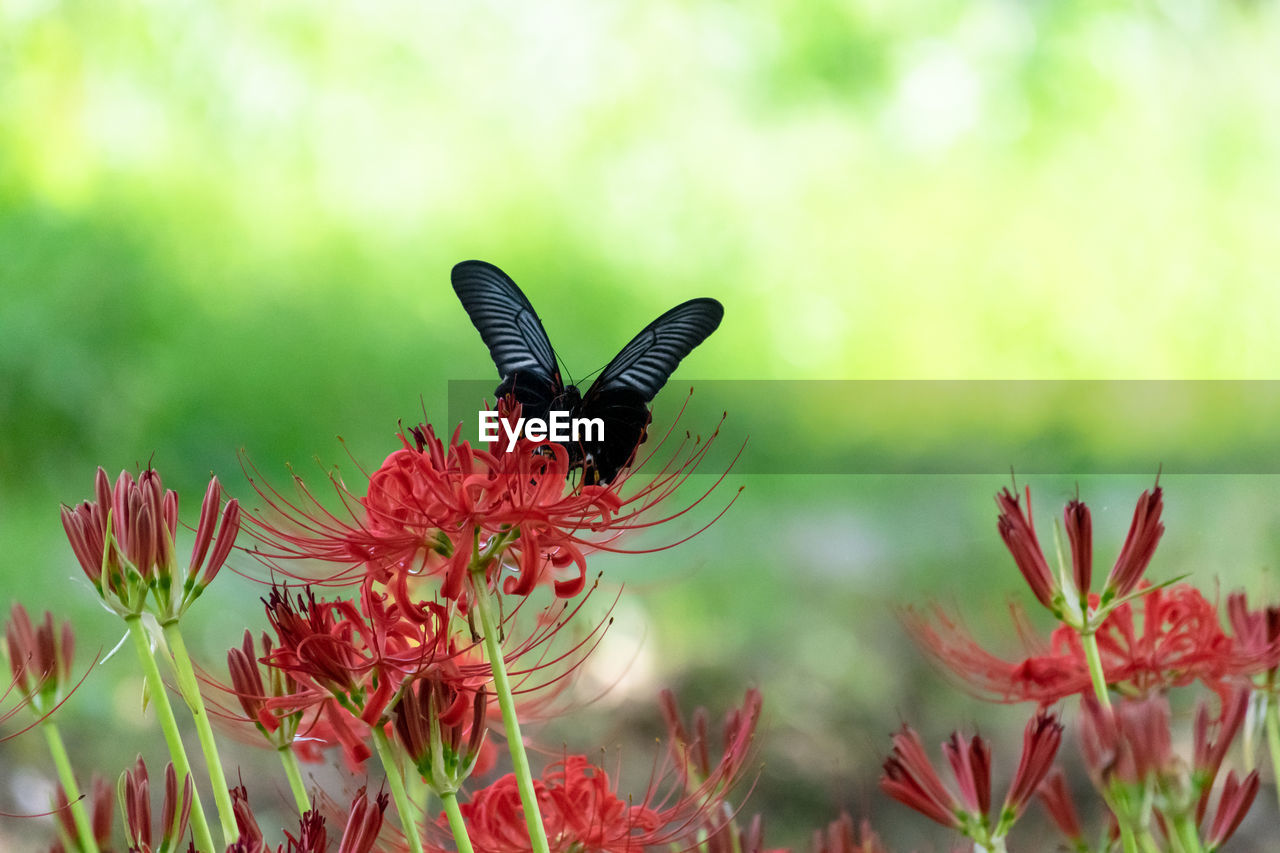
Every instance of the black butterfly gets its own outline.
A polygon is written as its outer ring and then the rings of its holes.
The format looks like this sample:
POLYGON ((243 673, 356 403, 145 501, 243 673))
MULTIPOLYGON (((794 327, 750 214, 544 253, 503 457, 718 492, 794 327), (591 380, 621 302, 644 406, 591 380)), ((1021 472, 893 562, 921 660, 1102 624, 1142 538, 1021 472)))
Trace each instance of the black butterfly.
POLYGON ((723 305, 711 298, 692 299, 671 309, 646 326, 608 364, 583 396, 574 385, 564 385, 550 340, 530 302, 510 277, 490 263, 473 260, 454 265, 451 277, 454 290, 483 339, 503 380, 494 393, 501 398, 511 393, 522 405, 522 417, 547 419, 550 410, 568 411, 573 418, 600 418, 605 426, 603 440, 565 443, 572 468, 582 467, 584 483, 606 484, 631 463, 639 444, 643 442, 651 416, 648 406, 682 360, 718 327, 723 315, 723 305))

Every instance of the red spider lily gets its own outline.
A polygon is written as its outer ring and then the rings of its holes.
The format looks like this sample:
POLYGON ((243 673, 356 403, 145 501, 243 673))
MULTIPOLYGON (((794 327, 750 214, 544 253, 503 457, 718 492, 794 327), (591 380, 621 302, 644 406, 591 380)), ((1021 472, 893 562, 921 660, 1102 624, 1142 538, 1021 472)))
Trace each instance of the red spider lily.
POLYGON ((668 731, 670 757, 685 791, 692 797, 721 801, 719 809, 705 811, 706 823, 698 835, 706 838, 708 853, 760 853, 763 849, 763 822, 758 814, 744 832, 735 821, 733 807, 724 799, 725 789, 739 777, 749 756, 762 705, 762 694, 753 688, 746 692, 742 707, 732 709, 726 714, 722 727, 723 748, 715 765, 711 759, 708 711, 701 707, 695 709, 687 726, 672 691, 664 689, 660 694, 659 703, 668 731))
POLYGON ((1193 729, 1193 756, 1194 782, 1201 792, 1197 805, 1196 814, 1197 822, 1203 818, 1213 784, 1228 750, 1244 723, 1248 708, 1250 692, 1247 688, 1239 688, 1223 701, 1217 719, 1211 720, 1206 702, 1197 707, 1193 729))
POLYGON ((1078 849, 1084 846, 1083 832, 1078 814, 1066 782, 1065 776, 1060 769, 1054 768, 1041 783, 1036 792, 1053 822, 1064 836, 1078 849))
MULTIPOLYGON (((1253 610, 1249 609, 1245 592, 1233 592, 1227 598, 1227 612, 1237 643, 1245 649, 1259 655, 1275 655, 1280 647, 1280 606, 1268 606, 1253 610)), ((1272 666, 1265 674, 1262 686, 1269 689, 1275 689, 1276 667, 1272 666)))
POLYGON ((74 635, 69 621, 63 623, 60 630, 56 627, 52 613, 46 612, 40 626, 33 625, 24 607, 14 602, 5 631, 8 659, 15 687, 22 692, 24 700, 39 717, 50 713, 69 695, 71 683, 71 669, 74 650, 74 635))
POLYGON ((742 829, 735 820, 725 824, 717 831, 711 833, 699 848, 707 853, 790 853, 782 849, 769 849, 764 847, 764 820, 762 815, 756 813, 748 823, 746 829, 742 829))
POLYGON ((365 585, 359 604, 347 600, 318 601, 310 589, 293 599, 276 586, 266 601, 268 617, 279 643, 264 659, 270 665, 290 675, 303 690, 265 702, 267 711, 295 710, 331 697, 366 724, 378 724, 405 679, 453 656, 446 629, 448 616, 443 607, 432 604, 433 623, 406 619, 397 605, 365 585))
MULTIPOLYGON (((883 766, 884 774, 880 781, 881 788, 886 794, 938 823, 955 829, 964 830, 967 818, 964 808, 938 777, 917 732, 905 724, 893 738, 893 751, 883 766)), ((959 775, 963 771, 953 766, 953 770, 959 775)), ((978 779, 971 783, 977 785, 978 779)))
POLYGON ((810 847, 811 853, 887 853, 887 849, 870 826, 870 822, 864 819, 855 834, 854 821, 848 813, 842 813, 838 819, 834 821, 825 830, 814 830, 810 847))
MULTIPOLYGON (((237 840, 226 848, 226 853, 331 853, 325 819, 320 810, 309 810, 300 817, 297 835, 285 832, 286 841, 273 848, 267 843, 249 804, 246 790, 242 785, 231 789, 231 793, 239 836, 237 840)), ((357 792, 348 810, 343 833, 338 845, 337 853, 371 853, 378 839, 389 798, 387 794, 381 793, 371 800, 366 795, 366 789, 362 787, 357 792)))
MULTIPOLYGON (((612 791, 607 774, 582 756, 572 756, 549 767, 542 778, 534 781, 536 795, 551 850, 557 853, 570 850, 591 853, 598 851, 629 851, 666 841, 668 837, 659 835, 668 822, 664 814, 643 804, 633 805, 612 791)), ((476 853, 515 853, 532 850, 514 775, 509 774, 474 794, 461 808, 476 853)))
MULTIPOLYGON (((622 798, 614 791, 607 773, 583 756, 569 756, 547 768, 533 784, 552 852, 616 853, 663 845, 693 846, 699 840, 715 837, 733 816, 725 807, 725 799, 741 775, 759 714, 759 693, 749 691, 743 707, 727 714, 724 753, 713 767, 704 751, 705 737, 684 737, 674 737, 668 752, 669 765, 652 778, 643 796, 622 798)), ((461 807, 476 853, 518 853, 531 849, 514 775, 507 775, 474 794, 461 807)), ((668 718, 680 719, 668 698, 668 718)), ((443 815, 438 827, 445 828, 443 815)))
POLYGON ((204 692, 211 719, 221 729, 242 742, 254 746, 269 745, 277 750, 289 746, 301 761, 318 764, 326 759, 325 751, 330 748, 342 748, 349 769, 360 772, 364 763, 372 754, 368 744, 370 728, 340 706, 331 695, 301 684, 286 671, 268 664, 275 645, 267 634, 262 635, 263 655, 256 655, 251 634, 246 631, 242 646, 228 650, 229 684, 222 683, 207 674, 202 674, 202 681, 210 689, 204 692), (227 698, 219 701, 218 693, 227 698))
MULTIPOLYGON (((1280 656, 1280 646, 1253 649, 1227 635, 1221 628, 1217 608, 1188 583, 1153 589, 1115 606, 1096 632, 1103 670, 1108 685, 1128 695, 1144 695, 1199 680, 1225 697, 1239 680, 1274 667, 1280 656)), ((976 693, 1003 701, 1035 701, 1046 705, 1092 689, 1088 667, 1079 633, 1073 627, 1061 626, 1052 633, 1047 645, 1035 639, 1019 610, 1013 613, 1028 655, 1020 661, 1008 661, 981 648, 964 629, 936 607, 930 611, 931 619, 917 611, 908 611, 908 626, 927 653, 976 693)))
POLYGON ((1081 751, 1097 786, 1104 792, 1115 782, 1127 785, 1143 785, 1157 781, 1156 777, 1173 775, 1178 769, 1172 749, 1168 700, 1161 695, 1121 701, 1111 708, 1103 707, 1091 693, 1082 697, 1081 734, 1081 751))
MULTIPOLYGON (((94 840, 100 850, 108 850, 110 846, 113 815, 115 807, 114 792, 107 782, 95 773, 91 784, 92 792, 89 796, 92 806, 90 825, 94 840)), ((60 836, 66 839, 78 839, 78 832, 73 819, 65 791, 59 783, 55 790, 55 804, 60 836)), ((50 853, 66 853, 66 849, 62 841, 57 841, 50 848, 50 853)), ((80 849, 79 845, 73 842, 73 849, 80 849)))
MULTIPOLYGON (((1061 742, 1063 727, 1057 718, 1042 711, 1030 720, 1024 731, 1024 741, 1019 763, 1000 812, 1000 826, 1007 828, 1020 817, 1030 799, 1050 769, 1061 742)), ((1003 834, 998 826, 996 834, 1003 834)))
MULTIPOLYGON (((1077 499, 1069 501, 1063 513, 1064 527, 1070 546, 1072 561, 1072 577, 1077 597, 1082 600, 1088 596, 1090 590, 1092 575, 1092 526, 1090 513, 1086 505, 1077 499)), ((1028 513, 1030 510, 1030 499, 1028 495, 1028 513)))
POLYGON ((1143 492, 1139 498, 1129 530, 1119 555, 1107 579, 1102 596, 1102 604, 1107 604, 1112 598, 1122 598, 1136 588, 1143 577, 1165 528, 1160 519, 1163 507, 1162 489, 1158 485, 1152 490, 1143 492))
POLYGON ((273 644, 269 635, 262 634, 262 656, 257 655, 251 631, 246 630, 241 647, 228 650, 227 659, 231 690, 246 715, 244 719, 249 720, 271 745, 279 749, 292 745, 302 718, 302 710, 291 710, 287 698, 296 697, 300 691, 299 683, 283 668, 265 665, 260 661, 271 659, 273 644), (274 699, 276 710, 267 707, 274 699))
POLYGON ((1054 602, 1059 595, 1056 581, 1037 539, 1032 521, 1030 491, 1028 486, 1026 491, 1027 507, 1024 516, 1018 497, 1005 488, 995 498, 1001 511, 998 520, 998 531, 1028 585, 1041 604, 1057 613, 1060 609, 1060 602, 1054 602))
MULTIPOLYGON (((1071 550, 1071 595, 1064 594, 1060 581, 1051 569, 1036 535, 1032 518, 1030 488, 1024 492, 1027 500, 1025 515, 1018 496, 1004 488, 995 498, 1000 511, 998 530, 1028 585, 1039 602, 1058 618, 1081 627, 1089 614, 1080 610, 1080 603, 1088 599, 1091 582, 1093 550, 1091 517, 1088 508, 1078 500, 1070 501, 1064 511, 1063 520, 1071 550)), ((1094 604, 1104 606, 1131 593, 1142 579, 1164 530, 1160 517, 1163 508, 1162 489, 1157 487, 1140 495, 1128 534, 1118 557, 1109 574, 1101 596, 1094 604)))
MULTIPOLYGON (((1082 752, 1095 784, 1113 806, 1135 818, 1143 803, 1151 801, 1154 792, 1155 816, 1162 827, 1167 827, 1172 816, 1194 817, 1193 826, 1201 824, 1225 752, 1241 727, 1248 702, 1248 690, 1239 690, 1224 704, 1217 720, 1212 724, 1203 703, 1197 711, 1194 732, 1194 752, 1191 770, 1172 753, 1169 706, 1163 695, 1122 701, 1111 709, 1104 708, 1090 695, 1082 703, 1081 732, 1082 752)), ((1217 849, 1234 832, 1252 804, 1258 785, 1256 770, 1241 780, 1235 771, 1228 772, 1206 838, 1209 850, 1217 849)))
POLYGON ((1002 838, 1025 809, 1025 805, 1050 769, 1061 741, 1062 726, 1054 715, 1040 710, 1029 722, 1025 730, 1022 757, 994 829, 989 822, 991 771, 989 744, 976 735, 967 745, 957 732, 943 745, 945 753, 961 792, 959 799, 942 782, 927 755, 919 735, 906 724, 893 737, 894 749, 885 762, 880 784, 886 794, 938 823, 958 830, 983 845, 993 838, 1002 838))
POLYGON ((503 590, 510 595, 528 595, 538 584, 550 582, 559 597, 574 597, 585 587, 585 549, 613 549, 608 543, 621 532, 653 526, 677 517, 702 500, 710 490, 688 507, 663 518, 648 518, 652 510, 688 478, 710 442, 678 462, 679 454, 648 483, 624 498, 630 472, 605 485, 571 485, 568 453, 557 443, 524 441, 511 452, 488 452, 461 440, 459 426, 447 448, 428 424, 400 434, 401 444, 370 477, 366 497, 357 499, 339 480, 332 481, 345 510, 341 515, 329 511, 302 486, 302 500, 295 504, 268 487, 254 485, 279 520, 256 522, 265 559, 311 559, 347 566, 328 579, 338 584, 367 578, 385 585, 407 609, 423 596, 413 594, 412 585, 425 576, 441 580, 440 595, 465 607, 469 599, 468 576, 479 571, 491 583, 509 555, 517 572, 504 580, 503 590))
POLYGON ((171 763, 166 766, 164 795, 159 828, 160 837, 154 847, 148 773, 143 759, 139 756, 132 771, 125 771, 119 779, 118 792, 129 849, 138 853, 159 853, 177 850, 185 833, 193 799, 193 786, 189 775, 184 778, 180 794, 176 774, 171 763))
POLYGON ((178 494, 163 487, 159 473, 152 469, 145 470, 136 481, 128 472, 122 472, 113 486, 100 467, 95 478, 95 501, 61 509, 62 522, 77 559, 102 599, 120 615, 141 614, 151 593, 155 598, 158 618, 163 622, 176 620, 216 577, 229 555, 240 526, 239 501, 229 500, 218 515, 222 491, 216 478, 211 479, 204 498, 191 558, 185 571, 179 571, 175 550, 178 509, 178 494))
POLYGON ((687 789, 694 790, 711 782, 734 780, 738 778, 751 751, 751 746, 762 708, 762 695, 758 689, 752 688, 746 691, 742 707, 731 709, 723 723, 723 749, 717 765, 712 765, 709 747, 708 714, 705 708, 696 708, 692 716, 690 726, 685 725, 672 691, 664 690, 660 693, 659 703, 668 730, 669 742, 675 767, 687 789))
POLYGON ((371 727, 340 706, 336 700, 330 697, 305 710, 293 743, 293 751, 301 761, 313 764, 326 762, 326 752, 333 748, 340 748, 348 768, 353 773, 364 772, 364 763, 373 755, 370 747, 371 727))
POLYGON ((435 671, 430 676, 417 678, 410 682, 392 711, 392 717, 397 738, 424 781, 438 794, 454 793, 471 773, 480 757, 487 730, 486 716, 487 692, 484 686, 474 689, 462 679, 442 677, 442 671, 435 671))
POLYGON ((1239 780, 1235 771, 1229 772, 1226 778, 1215 815, 1205 840, 1208 851, 1215 851, 1232 836, 1251 807, 1259 787, 1259 776, 1256 770, 1249 773, 1243 780, 1239 780))

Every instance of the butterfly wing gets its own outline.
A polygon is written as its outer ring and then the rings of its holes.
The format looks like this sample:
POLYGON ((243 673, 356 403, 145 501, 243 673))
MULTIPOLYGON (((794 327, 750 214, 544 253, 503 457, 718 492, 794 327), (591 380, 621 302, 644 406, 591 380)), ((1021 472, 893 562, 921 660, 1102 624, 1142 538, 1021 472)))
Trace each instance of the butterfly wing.
POLYGON ((606 428, 604 440, 581 448, 585 482, 609 483, 623 467, 630 464, 645 436, 650 417, 648 405, 668 380, 681 360, 718 328, 723 316, 723 306, 714 299, 700 298, 685 302, 660 316, 633 338, 605 368, 584 396, 577 412, 581 417, 602 419, 606 428))
POLYGON ((511 278, 496 266, 482 261, 470 260, 455 264, 451 274, 452 285, 475 327, 480 333, 503 380, 495 393, 500 397, 512 392, 524 407, 526 416, 545 417, 554 400, 565 392, 554 351, 538 316, 527 298, 511 278))
POLYGON ((651 401, 668 380, 682 359, 717 329, 723 317, 723 306, 716 299, 701 298, 688 301, 671 309, 653 321, 631 340, 607 365, 586 394, 586 398, 605 391, 628 390, 639 393, 646 403, 651 401))

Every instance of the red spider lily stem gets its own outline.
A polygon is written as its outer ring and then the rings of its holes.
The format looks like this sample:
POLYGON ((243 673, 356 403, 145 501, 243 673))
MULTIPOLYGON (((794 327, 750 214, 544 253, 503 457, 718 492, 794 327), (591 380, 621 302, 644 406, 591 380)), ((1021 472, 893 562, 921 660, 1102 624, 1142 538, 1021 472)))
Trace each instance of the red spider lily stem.
POLYGON ((550 853, 530 767, 515 709, 514 699, 504 660, 493 610, 493 601, 487 586, 485 563, 472 566, 471 580, 474 596, 474 609, 480 618, 484 647, 494 675, 494 687, 503 719, 508 746, 533 853, 550 853))
MULTIPOLYGON (((161 674, 155 661, 148 636, 139 615, 132 615, 124 618, 142 668, 152 702, 176 773, 181 777, 191 777, 190 763, 185 750, 161 674)), ((193 783, 191 813, 190 818, 196 849, 210 853, 216 850, 204 812, 198 788, 193 783)))
MULTIPOLYGON (((1273 770, 1280 775, 1280 704, 1280 698, 1273 694, 1266 696, 1265 726, 1268 748, 1273 770)), ((1280 798, 1280 784, 1276 788, 1278 798, 1280 798)))
POLYGON ((83 800, 76 783, 73 769, 63 741, 55 723, 47 718, 41 726, 45 734, 47 743, 57 771, 62 788, 66 793, 77 834, 85 853, 98 853, 98 848, 92 823, 85 809, 83 800))
POLYGON ((276 750, 290 786, 291 791, 300 815, 311 809, 311 805, 301 773, 300 765, 291 745, 281 746, 276 750))
POLYGON ((373 726, 372 737, 375 749, 382 763, 400 819, 401 827, 406 838, 411 853, 424 853, 416 818, 416 809, 410 801, 406 793, 402 771, 397 753, 391 744, 383 726, 373 726))
POLYGON ((197 732, 199 742, 204 755, 225 842, 230 845, 237 837, 234 813, 228 787, 206 708, 202 699, 198 682, 177 621, 164 624, 163 633, 170 650, 180 691, 191 713, 197 732))
POLYGON ((474 853, 468 833, 466 824, 458 804, 456 792, 441 793, 441 799, 457 848, 457 853, 474 853))
POLYGON ((86 851, 97 853, 92 824, 86 812, 62 738, 51 716, 79 685, 68 687, 71 677, 74 647, 74 634, 69 620, 58 627, 52 614, 46 611, 40 623, 34 625, 22 604, 15 603, 4 632, 5 648, 13 679, 5 696, 17 687, 23 694, 14 712, 25 705, 35 714, 36 722, 43 730, 64 791, 68 794, 76 831, 86 851))
POLYGON ((1103 668, 1097 639, 1095 631, 1089 630, 1080 632, 1081 644, 1084 652, 1092 685, 1096 696, 1104 708, 1110 710, 1111 706, 1106 678, 1103 668))

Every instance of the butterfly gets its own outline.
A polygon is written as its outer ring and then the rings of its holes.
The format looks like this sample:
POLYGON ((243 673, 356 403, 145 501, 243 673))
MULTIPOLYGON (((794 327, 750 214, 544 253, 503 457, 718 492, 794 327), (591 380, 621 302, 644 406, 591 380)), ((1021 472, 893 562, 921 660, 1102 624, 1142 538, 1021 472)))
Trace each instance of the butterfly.
POLYGON ((584 484, 607 484, 632 462, 638 446, 643 442, 651 416, 649 405, 685 356, 716 330, 723 316, 723 306, 713 298, 698 298, 684 302, 658 317, 634 337, 606 366, 584 394, 563 381, 554 350, 535 310, 514 281, 495 265, 472 259, 452 267, 452 286, 487 347, 502 379, 495 393, 499 399, 511 394, 521 405, 522 417, 546 419, 551 411, 568 411, 573 418, 599 418, 604 424, 601 438, 564 442, 572 469, 582 468, 584 484))

